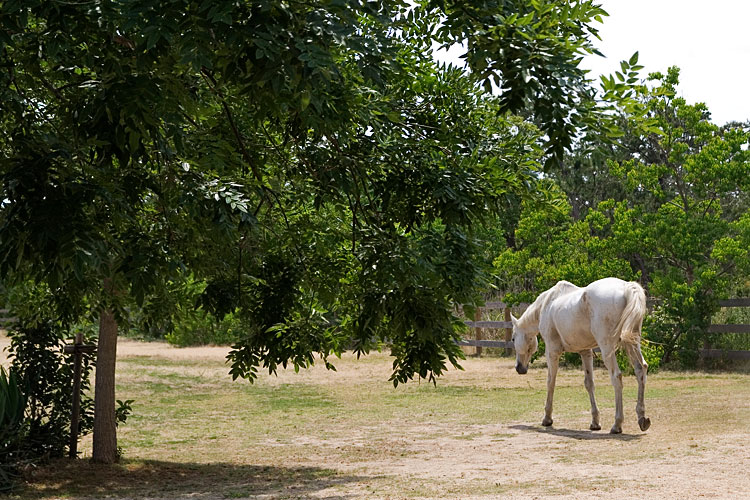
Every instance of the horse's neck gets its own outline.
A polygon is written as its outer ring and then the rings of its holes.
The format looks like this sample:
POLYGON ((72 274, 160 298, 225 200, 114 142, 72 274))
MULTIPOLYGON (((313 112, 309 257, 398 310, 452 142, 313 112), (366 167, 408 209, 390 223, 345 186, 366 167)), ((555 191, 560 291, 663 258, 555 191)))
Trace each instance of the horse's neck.
POLYGON ((518 320, 519 326, 525 330, 538 330, 540 316, 542 309, 546 307, 547 303, 551 300, 575 286, 565 281, 561 281, 551 288, 541 293, 518 320))
POLYGON ((556 298, 579 288, 571 283, 566 281, 559 281, 556 285, 539 295, 535 301, 531 304, 518 321, 518 325, 525 330, 533 329, 538 330, 541 312, 543 308, 546 308, 548 303, 556 298))
POLYGON ((538 330, 540 307, 539 299, 538 299, 528 307, 520 317, 517 322, 518 326, 525 330, 538 330))

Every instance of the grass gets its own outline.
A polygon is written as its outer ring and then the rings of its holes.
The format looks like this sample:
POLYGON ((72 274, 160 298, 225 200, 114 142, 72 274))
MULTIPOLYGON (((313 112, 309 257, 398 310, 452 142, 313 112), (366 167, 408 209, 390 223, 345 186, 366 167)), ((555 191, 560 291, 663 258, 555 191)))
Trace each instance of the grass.
MULTIPOLYGON (((615 471, 624 462, 660 465, 687 460, 706 461, 713 450, 722 449, 724 467, 732 468, 732 459, 725 456, 740 435, 739 444, 747 442, 745 431, 750 410, 750 374, 739 373, 660 372, 649 377, 646 406, 655 426, 646 434, 638 432, 634 417, 635 378, 625 377, 626 424, 623 436, 588 432, 589 404, 579 369, 562 369, 558 377, 553 428, 539 427, 545 398, 546 369, 536 365, 523 378, 512 372, 512 361, 493 358, 465 360, 466 371, 452 371, 436 385, 415 382, 395 389, 388 381, 390 359, 380 353, 358 361, 349 355, 337 362, 337 374, 318 367, 296 374, 290 370, 273 377, 261 376, 255 384, 230 380, 222 356, 202 357, 164 347, 165 355, 144 356, 124 354, 118 362, 117 398, 134 400, 134 411, 117 436, 125 459, 115 467, 96 466, 85 460, 56 462, 28 473, 28 481, 12 497, 20 499, 74 498, 180 498, 188 496, 199 498, 411 498, 464 497, 467 492, 480 499, 526 491, 543 496, 579 491, 583 495, 597 475, 536 481, 533 471, 548 464, 561 468, 585 467, 593 461, 615 471)), ((596 370, 597 397, 605 430, 612 423, 613 393, 605 371, 596 370)), ((91 456, 89 436, 80 444, 85 456, 91 456)), ((602 483, 599 492, 615 488, 602 483)))

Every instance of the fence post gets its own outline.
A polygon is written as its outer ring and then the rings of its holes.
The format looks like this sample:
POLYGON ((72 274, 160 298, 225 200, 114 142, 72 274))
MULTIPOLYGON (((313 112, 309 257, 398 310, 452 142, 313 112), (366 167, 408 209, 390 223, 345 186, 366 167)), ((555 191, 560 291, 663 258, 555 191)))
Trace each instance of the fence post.
MULTIPOLYGON (((509 322, 511 321, 511 308, 507 306, 504 309, 504 321, 509 322)), ((504 339, 506 342, 510 342, 512 338, 512 328, 505 328, 505 335, 504 339)), ((512 355, 512 349, 507 346, 504 350, 504 355, 508 356, 512 355)))
MULTIPOLYGON (((482 329, 478 327, 475 327, 475 334, 476 340, 482 340, 482 329)), ((476 308, 474 318, 475 322, 481 321, 481 308, 476 308)), ((482 346, 475 346, 475 356, 480 357, 482 353, 482 346)))
POLYGON ((71 422, 69 448, 69 458, 77 458, 77 451, 79 424, 80 406, 80 390, 82 371, 82 353, 80 349, 83 343, 82 333, 78 332, 75 337, 74 350, 73 394, 72 395, 73 399, 71 413, 71 422))
POLYGON ((75 337, 74 343, 63 347, 64 354, 74 354, 73 386, 71 416, 71 421, 69 447, 69 458, 76 458, 77 454, 78 435, 80 418, 80 393, 82 374, 83 353, 93 353, 97 345, 84 345, 82 332, 78 332, 75 337))

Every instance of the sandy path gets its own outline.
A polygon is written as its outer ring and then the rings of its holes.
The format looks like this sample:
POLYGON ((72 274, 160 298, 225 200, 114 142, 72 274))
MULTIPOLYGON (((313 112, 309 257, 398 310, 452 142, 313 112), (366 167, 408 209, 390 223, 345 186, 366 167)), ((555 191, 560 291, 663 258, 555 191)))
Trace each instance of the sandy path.
MULTIPOLYGON (((701 408, 691 409, 687 398, 684 408, 651 407, 649 412, 655 424, 647 433, 638 432, 635 422, 626 421, 625 434, 618 436, 585 430, 589 415, 581 414, 576 421, 558 421, 553 428, 543 428, 536 422, 509 422, 486 425, 451 425, 444 423, 391 420, 373 428, 353 428, 335 436, 320 437, 299 434, 292 442, 278 444, 270 439, 264 446, 288 446, 292 449, 306 449, 304 455, 289 455, 286 466, 321 467, 362 480, 342 484, 332 481, 330 486, 298 497, 282 492, 248 498, 450 498, 473 499, 510 498, 551 498, 566 499, 589 498, 750 498, 750 431, 736 428, 701 427, 701 408), (410 484, 431 485, 436 493, 430 495, 389 493, 383 491, 383 481, 390 485, 385 491, 406 492, 410 484), (683 412, 695 412, 692 423, 677 423, 683 412)), ((543 387, 544 370, 535 370, 524 378, 511 374, 512 360, 491 361, 467 359, 464 372, 451 371, 447 377, 452 385, 520 387, 543 387)), ((145 343, 121 338, 118 344, 118 358, 145 357, 157 359, 205 361, 208 369, 226 372, 224 362, 228 347, 175 348, 162 343, 145 343)), ((387 378, 390 369, 388 357, 382 354, 383 363, 354 363, 347 357, 335 376, 318 367, 296 374, 289 370, 280 372, 278 377, 265 379, 264 383, 355 383, 367 380, 387 378)), ((750 416, 750 400, 730 401, 732 414, 750 416)), ((687 394, 691 382, 677 379, 672 384, 683 384, 687 394)), ((205 494, 195 498, 213 499, 213 495, 205 494)), ((0 336, 0 348, 8 341, 0 336)), ((603 427, 609 424, 603 413, 603 427)))

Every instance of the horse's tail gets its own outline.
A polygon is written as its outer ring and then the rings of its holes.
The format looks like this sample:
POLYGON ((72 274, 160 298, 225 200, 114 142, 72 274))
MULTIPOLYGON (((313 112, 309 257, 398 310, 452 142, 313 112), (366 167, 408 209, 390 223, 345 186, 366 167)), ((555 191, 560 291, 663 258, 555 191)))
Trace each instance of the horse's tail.
POLYGON ((641 285, 636 282, 627 282, 625 292, 626 304, 616 328, 615 332, 619 334, 621 342, 625 344, 640 344, 642 321, 647 311, 645 293, 641 285))

